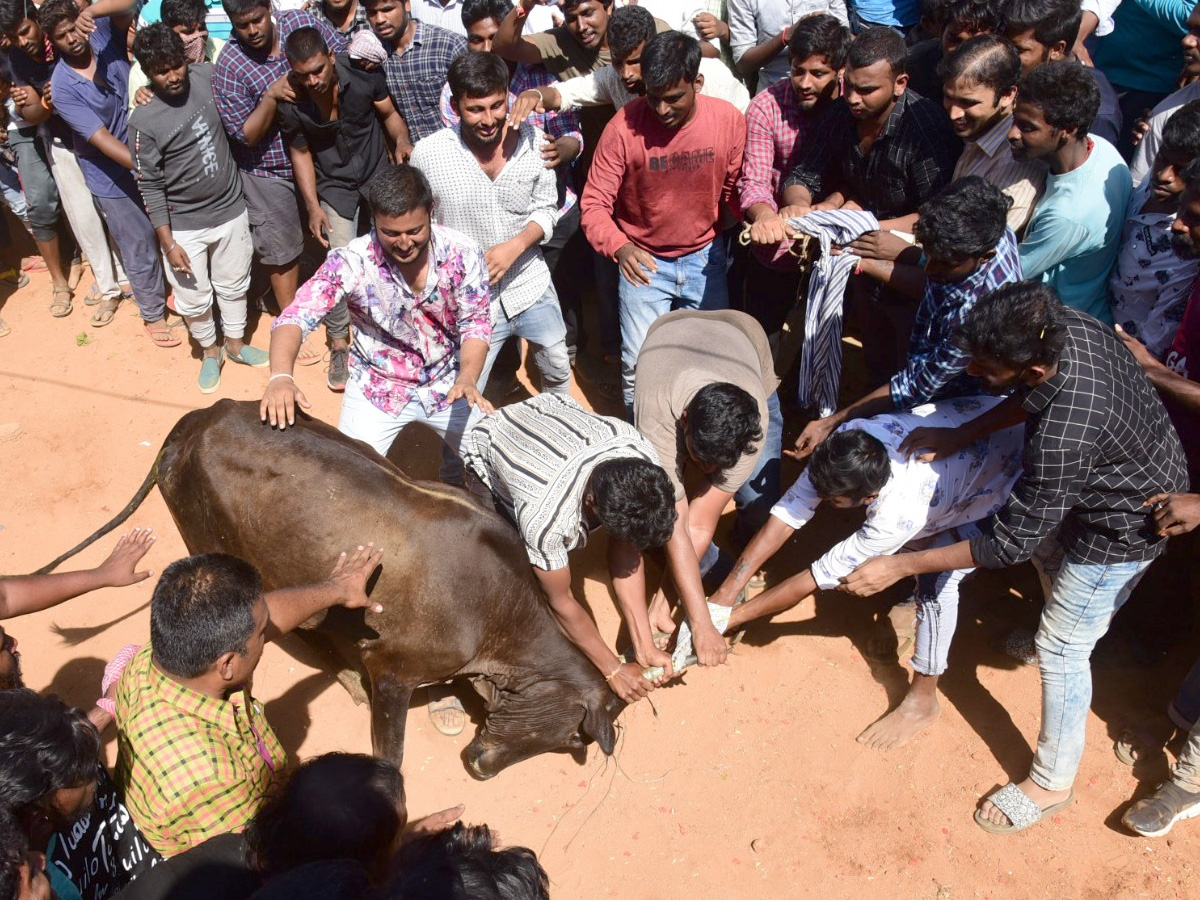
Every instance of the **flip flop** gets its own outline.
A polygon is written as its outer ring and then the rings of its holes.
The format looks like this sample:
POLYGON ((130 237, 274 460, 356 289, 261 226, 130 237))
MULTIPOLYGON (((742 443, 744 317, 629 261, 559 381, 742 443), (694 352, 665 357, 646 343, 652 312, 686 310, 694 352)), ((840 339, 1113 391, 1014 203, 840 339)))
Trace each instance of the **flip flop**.
POLYGON ((313 349, 306 340, 303 341, 296 360, 298 364, 305 366, 310 366, 322 362, 324 358, 323 354, 313 349))
POLYGON ((459 698, 452 693, 439 699, 430 698, 427 707, 431 721, 438 732, 447 736, 455 736, 461 734, 465 727, 466 721, 465 710, 459 698))
POLYGON ((981 809, 977 809, 974 814, 974 820, 980 828, 990 833, 1003 835, 1016 833, 1024 830, 1072 804, 1074 800, 1073 789, 1065 800, 1042 809, 1013 783, 1009 783, 986 798, 1009 819, 1009 825, 998 825, 982 817, 981 809))
POLYGON ((143 330, 156 346, 164 348, 169 348, 177 346, 183 342, 182 339, 174 335, 169 327, 165 330, 152 331, 148 326, 148 323, 143 323, 143 330))
POLYGON ((113 320, 123 301, 120 296, 103 301, 93 314, 90 320, 91 327, 104 327, 110 324, 113 320))

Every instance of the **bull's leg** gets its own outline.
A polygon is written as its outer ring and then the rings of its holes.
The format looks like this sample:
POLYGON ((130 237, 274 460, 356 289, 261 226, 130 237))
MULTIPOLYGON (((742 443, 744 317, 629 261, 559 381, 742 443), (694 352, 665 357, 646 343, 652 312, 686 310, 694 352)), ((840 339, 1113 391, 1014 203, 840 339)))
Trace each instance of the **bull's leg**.
POLYGON ((373 673, 371 710, 372 714, 372 742, 374 755, 390 760, 400 767, 402 763, 406 719, 414 686, 402 683, 387 673, 373 673))

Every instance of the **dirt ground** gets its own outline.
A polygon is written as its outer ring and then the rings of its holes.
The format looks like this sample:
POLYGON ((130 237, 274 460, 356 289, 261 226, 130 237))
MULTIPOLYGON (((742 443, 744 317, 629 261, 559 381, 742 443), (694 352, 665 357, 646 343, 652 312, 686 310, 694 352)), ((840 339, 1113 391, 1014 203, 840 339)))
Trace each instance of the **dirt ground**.
MULTIPOLYGON (((1183 823, 1166 839, 1149 841, 1124 834, 1118 819, 1130 797, 1151 789, 1164 772, 1161 760, 1134 774, 1113 758, 1112 740, 1123 726, 1164 705, 1196 653, 1187 640, 1141 664, 1122 645, 1098 656, 1094 710, 1074 807, 1017 837, 990 837, 970 817, 981 795, 1027 771, 1039 721, 1038 672, 999 655, 993 643, 1015 621, 1034 621, 1038 592, 1028 571, 976 577, 963 610, 938 724, 912 744, 884 755, 860 748, 853 737, 902 695, 908 672, 898 662, 869 664, 862 652, 881 606, 826 593, 774 621, 754 626, 723 668, 695 670, 622 715, 617 754, 608 761, 592 746, 584 764, 565 754, 542 755, 481 784, 468 775, 458 757, 475 728, 452 740, 435 733, 422 702, 410 711, 404 769, 411 812, 419 814, 465 802, 468 822, 489 822, 506 841, 538 851, 558 898, 763 897, 802 898, 1200 898, 1200 823, 1183 823)), ((187 346, 164 350, 152 347, 130 305, 105 329, 90 328, 82 301, 65 320, 49 317, 47 276, 39 273, 0 310, 14 330, 0 341, 0 423, 19 422, 23 433, 0 447, 0 573, 32 572, 90 533, 124 506, 142 481, 166 433, 181 414, 224 397, 258 399, 267 373, 227 364, 219 393, 205 398, 194 388, 199 363, 187 346)), ((152 579, 134 587, 101 592, 7 625, 19 641, 28 684, 85 706, 95 699, 102 666, 122 645, 147 639, 152 579)), ((257 673, 255 689, 293 759, 335 750, 370 751, 368 710, 355 706, 329 673, 310 668, 271 645, 257 673)), ((604 636, 615 641, 620 621, 604 577, 602 538, 571 560, 604 636)), ((146 561, 156 571, 186 552, 156 491, 128 524, 152 526, 160 537, 146 561)), ((325 388, 322 366, 296 370, 317 417, 336 423, 340 399, 325 388)), ((431 440, 410 441, 404 462, 414 474, 430 475, 437 467, 431 440)), ((769 575, 777 579, 811 560, 814 550, 793 543, 769 575)), ((808 529, 819 545, 853 524, 828 517, 808 529)), ((99 563, 116 542, 112 534, 74 560, 81 567, 99 563)), ((268 345, 268 318, 262 317, 250 336, 255 346, 268 345)))

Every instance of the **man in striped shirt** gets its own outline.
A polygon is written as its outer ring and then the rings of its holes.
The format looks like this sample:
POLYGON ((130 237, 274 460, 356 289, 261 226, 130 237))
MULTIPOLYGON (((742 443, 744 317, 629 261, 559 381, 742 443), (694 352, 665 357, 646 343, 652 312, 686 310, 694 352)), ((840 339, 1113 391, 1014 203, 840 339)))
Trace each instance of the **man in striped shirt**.
POLYGON ((490 489, 498 510, 519 529, 536 576, 561 627, 605 677, 612 689, 627 703, 635 702, 672 675, 670 657, 651 642, 642 553, 663 546, 671 536, 675 518, 674 491, 651 445, 628 422, 587 412, 567 395, 546 393, 501 409, 468 432, 461 445, 465 464, 490 489), (623 663, 602 638, 595 623, 573 595, 568 552, 586 544, 591 532, 602 525, 609 531, 608 564, 614 590, 635 645, 636 663, 623 663), (664 666, 664 674, 652 683, 642 678, 642 665, 664 666))

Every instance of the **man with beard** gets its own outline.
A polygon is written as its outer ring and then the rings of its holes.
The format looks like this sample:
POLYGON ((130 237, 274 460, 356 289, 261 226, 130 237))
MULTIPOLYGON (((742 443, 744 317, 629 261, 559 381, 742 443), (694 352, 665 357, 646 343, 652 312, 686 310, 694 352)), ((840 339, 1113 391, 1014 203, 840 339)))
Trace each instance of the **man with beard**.
POLYGON ((425 177, 411 165, 399 164, 381 170, 367 187, 374 228, 371 232, 330 253, 315 275, 299 290, 295 301, 274 321, 270 347, 271 375, 259 409, 263 420, 282 430, 295 422, 295 405, 310 406, 291 375, 302 340, 339 301, 346 301, 357 334, 348 360, 349 377, 338 430, 365 442, 384 457, 405 424, 421 421, 440 435, 454 454, 443 459, 442 479, 461 485, 464 472, 458 449, 473 406, 492 412, 477 386, 491 340, 489 268, 479 247, 463 234, 432 222, 433 195, 425 177))
POLYGON ((1168 96, 1155 106, 1147 118, 1145 131, 1137 145, 1130 164, 1131 173, 1135 186, 1140 184, 1146 177, 1157 152, 1166 123, 1179 108, 1195 99, 1200 99, 1200 2, 1187 18, 1187 32, 1181 40, 1183 51, 1183 67, 1182 78, 1189 83, 1168 96))
POLYGON ((413 144, 442 128, 438 102, 451 62, 467 51, 467 40, 461 35, 411 17, 409 12, 410 0, 365 0, 369 24, 388 52, 384 67, 387 85, 395 105, 406 123, 413 144))
POLYGON ((840 96, 840 81, 851 39, 849 30, 831 14, 815 14, 801 19, 791 30, 788 41, 789 74, 755 96, 746 110, 747 134, 744 162, 737 186, 741 212, 751 226, 750 239, 755 246, 747 269, 744 300, 745 310, 759 321, 769 335, 780 331, 796 292, 799 272, 788 250, 791 242, 778 215, 783 181, 800 160, 814 122, 834 99, 840 96))
MULTIPOLYGON (((295 100, 279 104, 278 119, 292 163, 296 184, 306 209, 309 233, 324 247, 343 247, 369 227, 364 194, 369 179, 388 162, 389 154, 405 147, 409 136, 388 92, 383 72, 356 69, 346 54, 333 55, 319 30, 305 26, 292 31, 285 43, 285 54, 292 71, 295 100)), ((344 391, 348 376, 348 317, 339 316, 336 332, 332 324, 327 325, 331 345, 327 384, 335 393, 344 391)))
MULTIPOLYGON (((49 83, 56 113, 71 129, 74 147, 86 183, 123 259, 146 333, 159 348, 180 345, 167 322, 166 291, 155 232, 143 208, 133 176, 133 161, 127 144, 127 104, 129 71, 126 43, 129 16, 96 18, 89 11, 81 12, 73 0, 50 0, 38 11, 41 26, 60 58, 49 83)), ((91 321, 93 325, 109 324, 121 302, 120 297, 105 301, 91 321)))
POLYGON ((595 251, 617 262, 621 272, 618 292, 621 330, 622 391, 627 408, 633 406, 636 360, 652 322, 673 309, 727 309, 726 250, 718 232, 721 204, 730 200, 741 165, 745 140, 745 117, 726 101, 697 95, 704 82, 699 74, 700 52, 697 40, 672 31, 649 40, 641 59, 646 96, 622 108, 603 132, 581 202, 583 231, 595 251))
MULTIPOLYGON (((164 0, 161 9, 161 22, 165 24, 181 38, 188 63, 215 62, 227 41, 210 35, 207 21, 208 11, 204 0, 164 0)), ((153 95, 149 86, 149 80, 142 68, 138 66, 131 69, 130 84, 130 96, 131 112, 138 103, 148 103, 153 95)))
POLYGON ((268 365, 268 353, 243 343, 252 257, 250 228, 237 168, 223 134, 212 93, 212 66, 208 63, 188 64, 181 38, 167 25, 159 22, 136 33, 133 53, 147 76, 155 99, 133 111, 129 120, 129 144, 142 197, 162 249, 167 275, 174 290, 176 308, 202 351, 202 362, 198 382, 201 394, 216 392, 224 359, 255 367, 268 365), (224 341, 219 345, 213 314, 214 293, 218 304, 224 341))
POLYGON ((846 591, 867 597, 908 576, 974 567, 1003 568, 1032 559, 1042 575, 1047 600, 1035 641, 1042 685, 1041 729, 1029 777, 992 793, 974 814, 977 825, 994 834, 1015 834, 1070 804, 1083 750, 1091 696, 1090 654, 1150 564, 1164 549, 1146 498, 1183 491, 1188 483, 1184 454, 1160 398, 1111 328, 1082 312, 1061 304, 1050 287, 1032 280, 1003 287, 979 299, 958 332, 959 342, 971 360, 967 371, 994 391, 1012 390, 1012 396, 979 417, 952 430, 934 429, 907 446, 939 445, 938 457, 961 448, 996 430, 1025 420, 1022 472, 1003 508, 988 520, 981 535, 940 548, 869 560, 841 580, 846 591))
POLYGON ((1045 182, 1045 169, 1040 164, 1013 159, 1007 139, 1012 123, 1012 112, 1016 101, 1020 62, 1017 51, 1006 39, 989 34, 970 38, 944 60, 939 70, 944 77, 943 103, 955 133, 966 144, 952 174, 955 180, 972 175, 981 177, 1004 192, 1012 202, 1007 219, 1009 227, 1019 236, 1023 233, 1045 182))
POLYGON ((502 58, 493 53, 469 53, 452 62, 449 72, 452 102, 461 122, 417 143, 410 162, 426 176, 432 190, 438 223, 467 235, 484 249, 493 302, 494 322, 489 350, 478 384, 482 389, 504 342, 514 334, 536 346, 535 357, 545 392, 569 394, 570 375, 565 326, 550 274, 538 246, 551 238, 558 218, 556 175, 545 167, 541 155, 545 134, 528 124, 508 126, 508 69, 502 58))
POLYGON ((1044 64, 1021 78, 1009 141, 1015 160, 1039 161, 1048 168, 1044 193, 1036 206, 1019 249, 1025 278, 1039 279, 1051 287, 1062 302, 1109 324, 1113 321, 1107 290, 1108 278, 1115 261, 1132 187, 1127 167, 1111 143, 1087 132, 1099 106, 1099 91, 1083 66, 1061 60, 1044 64))

